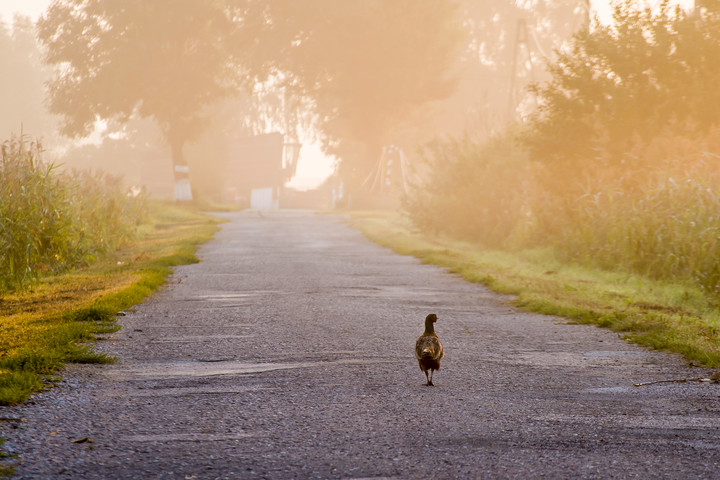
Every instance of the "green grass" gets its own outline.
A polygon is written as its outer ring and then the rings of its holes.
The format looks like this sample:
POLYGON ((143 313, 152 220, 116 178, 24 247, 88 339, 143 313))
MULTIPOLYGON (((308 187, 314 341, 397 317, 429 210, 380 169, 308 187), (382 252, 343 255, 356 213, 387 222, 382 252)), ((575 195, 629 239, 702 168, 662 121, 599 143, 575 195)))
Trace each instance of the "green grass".
POLYGON ((483 284, 497 292, 514 295, 513 304, 525 310, 568 318, 571 322, 594 324, 619 332, 629 340, 654 349, 682 354, 691 364, 720 368, 720 309, 697 285, 656 280, 638 275, 606 271, 564 263, 558 260, 551 249, 526 250, 514 252, 481 249, 473 244, 433 235, 426 235, 413 230, 410 222, 397 214, 370 212, 356 212, 351 215, 351 225, 361 230, 371 240, 402 254, 415 256, 425 263, 439 265, 469 281, 483 284))
POLYGON ((138 303, 163 284, 172 266, 197 262, 195 251, 198 244, 208 241, 217 230, 220 220, 171 204, 153 203, 148 220, 140 226, 137 240, 120 248, 87 267, 62 274, 45 276, 25 290, 6 294, 0 297, 0 405, 11 405, 21 403, 31 394, 52 384, 53 374, 61 370, 68 363, 111 363, 113 358, 93 350, 92 341, 97 335, 117 331, 116 314, 138 303))

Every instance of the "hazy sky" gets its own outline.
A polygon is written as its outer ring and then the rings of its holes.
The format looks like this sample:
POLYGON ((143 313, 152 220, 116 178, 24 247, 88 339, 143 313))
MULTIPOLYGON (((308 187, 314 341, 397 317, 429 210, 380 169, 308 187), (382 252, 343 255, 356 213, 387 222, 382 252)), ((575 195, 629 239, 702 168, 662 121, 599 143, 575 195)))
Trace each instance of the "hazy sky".
POLYGON ((0 0, 0 15, 4 16, 5 21, 11 21, 13 12, 16 12, 36 18, 44 11, 51 2, 51 0, 0 0))
MULTIPOLYGON (((0 0, 0 16, 4 16, 7 22, 12 16, 12 12, 20 12, 35 18, 44 11, 51 2, 51 0, 0 0)), ((608 4, 610 0, 591 0, 591 3, 601 16, 606 16, 609 12, 608 4)), ((686 5, 692 5, 695 0, 678 0, 678 3, 686 5)), ((660 0, 651 0, 658 4, 660 0)))

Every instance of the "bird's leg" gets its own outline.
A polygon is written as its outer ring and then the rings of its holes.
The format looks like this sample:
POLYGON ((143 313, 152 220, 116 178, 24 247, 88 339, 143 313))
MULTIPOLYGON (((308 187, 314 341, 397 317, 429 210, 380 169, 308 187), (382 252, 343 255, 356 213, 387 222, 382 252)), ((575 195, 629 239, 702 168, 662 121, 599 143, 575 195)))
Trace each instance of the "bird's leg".
POLYGON ((434 372, 431 368, 427 386, 434 386, 433 382, 432 381, 432 377, 434 372))
POLYGON ((426 386, 428 386, 432 385, 432 383, 430 377, 428 376, 428 372, 426 369, 424 372, 426 376, 426 380, 427 380, 426 386))

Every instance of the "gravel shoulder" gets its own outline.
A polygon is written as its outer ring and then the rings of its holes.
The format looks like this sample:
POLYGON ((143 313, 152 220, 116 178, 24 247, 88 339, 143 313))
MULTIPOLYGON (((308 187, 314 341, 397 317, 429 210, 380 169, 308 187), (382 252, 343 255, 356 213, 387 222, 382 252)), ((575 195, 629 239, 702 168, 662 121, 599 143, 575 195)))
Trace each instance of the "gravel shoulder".
POLYGON ((2 408, 0 426, 6 452, 19 455, 16 478, 29 479, 404 478, 720 478, 720 385, 700 382, 663 383, 634 387, 632 383, 707 376, 712 372, 687 366, 679 356, 649 351, 619 339, 616 333, 590 326, 568 325, 563 319, 515 311, 505 303, 509 299, 433 267, 372 244, 338 217, 291 211, 245 212, 221 215, 231 220, 199 253, 202 263, 178 267, 166 287, 120 320, 124 328, 98 342, 98 348, 119 358, 114 365, 69 366, 59 387, 36 395, 26 406, 2 408), (438 313, 436 330, 445 347, 445 358, 434 378, 435 387, 427 387, 412 352, 427 313, 438 313))

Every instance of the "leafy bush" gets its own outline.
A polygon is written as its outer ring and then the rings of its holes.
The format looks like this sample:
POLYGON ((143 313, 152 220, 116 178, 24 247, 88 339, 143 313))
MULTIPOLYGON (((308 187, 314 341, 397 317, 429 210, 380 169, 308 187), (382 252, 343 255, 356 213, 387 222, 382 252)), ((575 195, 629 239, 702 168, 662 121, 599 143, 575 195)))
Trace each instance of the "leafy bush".
POLYGON ((720 111, 717 85, 720 80, 720 2, 699 0, 692 13, 663 2, 655 9, 630 0, 620 0, 615 7, 614 22, 579 31, 551 67, 552 81, 533 88, 540 98, 540 108, 523 137, 531 158, 538 163, 536 181, 541 195, 532 200, 535 241, 552 245, 567 258, 665 279, 695 281, 708 292, 720 297, 720 239, 720 186, 718 168, 720 111))
POLYGON ((405 206, 410 218, 417 227, 432 232, 439 232, 494 247, 503 245, 526 217, 526 201, 527 189, 531 187, 530 167, 526 156, 511 133, 491 140, 487 145, 479 145, 467 139, 439 141, 432 142, 425 150, 424 157, 428 180, 421 186, 416 186, 405 200, 405 206))
POLYGON ((566 260, 673 281, 692 282, 720 300, 720 120, 719 97, 720 66, 720 1, 699 1, 694 15, 663 3, 656 9, 638 7, 637 2, 624 0, 616 7, 615 22, 579 32, 551 69, 553 80, 534 89, 541 101, 539 112, 521 133, 527 155, 511 135, 500 136, 484 146, 456 140, 433 143, 430 151, 428 183, 411 194, 407 202, 410 219, 420 228, 478 242, 489 247, 507 246, 510 242, 530 247, 550 246, 566 260))
POLYGON ((41 159, 42 148, 40 142, 14 138, 3 143, 1 148, 2 160, 0 167, 0 286, 6 289, 20 287, 45 272, 59 272, 91 262, 99 255, 108 252, 130 238, 144 211, 145 203, 143 195, 133 197, 122 191, 118 180, 108 176, 85 173, 60 174, 52 164, 45 164, 41 159))

